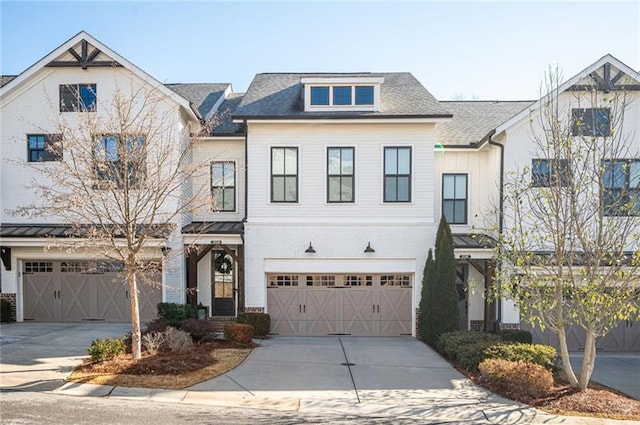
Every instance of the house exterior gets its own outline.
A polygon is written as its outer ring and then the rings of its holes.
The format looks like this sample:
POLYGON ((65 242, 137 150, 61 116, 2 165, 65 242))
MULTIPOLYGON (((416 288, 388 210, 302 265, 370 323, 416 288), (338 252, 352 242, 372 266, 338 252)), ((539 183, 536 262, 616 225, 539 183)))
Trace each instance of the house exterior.
MULTIPOLYGON (((484 296, 495 282, 495 237, 503 226, 501 181, 506 172, 530 163, 537 155, 530 148, 530 119, 540 105, 533 101, 438 101, 411 73, 258 73, 245 93, 234 93, 230 84, 162 84, 83 31, 16 77, 3 77, 0 91, 2 156, 1 231, 2 262, 1 296, 15 303, 17 320, 127 320, 127 313, 119 312, 127 301, 119 285, 112 285, 115 274, 68 273, 70 261, 94 260, 90 254, 45 248, 51 241, 41 236, 64 237, 65 223, 50 219, 35 223, 8 212, 32 200, 26 187, 31 175, 29 169, 16 164, 32 153, 29 136, 49 133, 47 117, 61 113, 58 106, 61 84, 97 85, 97 104, 112 94, 115 79, 126 78, 141 86, 154 88, 166 96, 166 107, 186 129, 178 136, 197 138, 192 157, 208 163, 206 172, 185 183, 184 190, 205 189, 210 195, 210 204, 175 219, 176 232, 149 249, 148 256, 162 259, 165 264, 156 290, 141 289, 145 304, 143 320, 154 316, 154 304, 160 301, 203 303, 216 321, 233 321, 239 312, 268 312, 274 335, 320 335, 415 336, 423 269, 428 249, 434 247, 437 224, 443 213, 452 227, 457 269, 461 329, 486 330, 520 327, 518 311, 508 299, 493 303, 484 296), (86 317, 86 310, 64 307, 70 295, 74 304, 93 304, 93 317, 86 317), (94 307, 104 299, 117 300, 110 309, 94 307), (94 288, 78 299, 76 288, 94 288), (195 134, 209 123, 213 123, 205 136, 195 134), (40 102, 45 94, 52 102, 40 102)), ((609 78, 637 93, 640 85, 638 73, 607 55, 562 86, 564 90, 609 78)), ((636 135, 640 129, 640 110, 636 103, 626 113, 626 129, 636 135)), ((639 325, 632 331, 621 329, 627 340, 640 340, 639 325)), ((611 345, 616 350, 637 349, 635 343, 611 345)), ((550 335, 539 333, 535 336, 546 341, 550 335)))

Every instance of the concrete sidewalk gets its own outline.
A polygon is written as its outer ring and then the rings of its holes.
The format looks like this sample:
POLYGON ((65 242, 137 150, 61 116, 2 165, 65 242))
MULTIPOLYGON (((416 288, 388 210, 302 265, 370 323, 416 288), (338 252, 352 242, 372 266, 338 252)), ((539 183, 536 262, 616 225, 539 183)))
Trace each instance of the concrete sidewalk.
POLYGON ((120 336, 129 330, 128 325, 99 323, 65 324, 28 323, 4 325, 0 328, 3 340, 0 391, 51 391, 56 394, 142 400, 154 402, 195 404, 317 413, 333 413, 383 418, 418 418, 430 422, 583 424, 628 424, 632 422, 549 415, 528 406, 501 398, 474 384, 454 369, 427 346, 412 338, 360 338, 352 337, 290 338, 280 337, 263 341, 240 366, 224 375, 183 390, 167 390, 103 386, 62 382, 72 369, 86 356, 86 348, 94 338, 120 336))

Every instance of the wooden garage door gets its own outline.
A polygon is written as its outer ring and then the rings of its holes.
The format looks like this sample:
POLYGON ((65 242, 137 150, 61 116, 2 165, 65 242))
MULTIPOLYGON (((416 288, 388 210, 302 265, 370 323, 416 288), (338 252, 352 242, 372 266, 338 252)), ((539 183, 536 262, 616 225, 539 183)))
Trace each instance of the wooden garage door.
MULTIPOLYGON (((23 270, 24 320, 45 321, 70 321, 97 320, 115 322, 130 322, 130 297, 126 284, 118 274, 119 264, 111 262, 62 261, 25 261, 23 270)), ((159 274, 150 278, 151 284, 138 284, 140 313, 142 322, 153 320, 157 314, 157 304, 162 300, 161 285, 161 278, 159 274)))
POLYGON ((376 336, 388 336, 411 335, 412 276, 408 274, 364 275, 359 274, 347 275, 321 275, 315 274, 295 275, 273 274, 267 276, 268 284, 268 309, 271 319, 271 333, 281 335, 300 335, 309 336, 332 335, 376 336))

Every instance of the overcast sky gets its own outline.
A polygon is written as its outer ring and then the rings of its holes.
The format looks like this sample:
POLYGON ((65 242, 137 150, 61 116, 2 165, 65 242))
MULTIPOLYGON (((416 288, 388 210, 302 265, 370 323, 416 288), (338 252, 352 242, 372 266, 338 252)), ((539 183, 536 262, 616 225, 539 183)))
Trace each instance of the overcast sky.
POLYGON ((178 2, 162 1, 58 2, 10 1, 0 0, 1 26, 1 72, 5 75, 18 74, 83 29, 162 82, 231 82, 236 92, 245 91, 254 75, 260 72, 310 72, 411 71, 440 101, 456 98, 501 99, 532 99, 537 97, 541 80, 549 66, 559 65, 567 79, 609 52, 635 70, 640 70, 640 1, 566 2, 391 2, 271 2, 178 2))

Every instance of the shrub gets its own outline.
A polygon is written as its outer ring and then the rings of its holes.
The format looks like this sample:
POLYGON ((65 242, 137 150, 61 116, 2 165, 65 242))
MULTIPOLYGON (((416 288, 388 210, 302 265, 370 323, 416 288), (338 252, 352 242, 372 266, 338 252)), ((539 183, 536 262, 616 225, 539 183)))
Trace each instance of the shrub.
POLYGON ((118 338, 106 338, 104 339, 97 339, 93 341, 87 351, 91 358, 95 362, 102 362, 113 358, 125 352, 125 345, 122 339, 118 338))
POLYGON ((502 343, 488 347, 484 350, 485 358, 498 359, 512 361, 530 362, 541 366, 551 371, 553 371, 557 356, 557 352, 555 348, 547 345, 539 344, 511 343, 502 343))
POLYGON ((155 354, 158 352, 165 341, 165 334, 161 332, 150 332, 143 335, 141 339, 142 345, 149 354, 155 354))
POLYGON ((462 346, 473 344, 484 341, 488 341, 494 343, 501 341, 500 337, 494 334, 474 331, 455 331, 442 334, 438 340, 436 347, 440 352, 448 358, 454 360, 458 360, 458 355, 457 354, 462 346))
POLYGON ((484 381, 492 389, 498 392, 507 394, 517 398, 523 397, 538 398, 547 394, 553 385, 553 377, 550 371, 539 365, 527 362, 515 362, 499 359, 487 359, 480 363, 479 368, 484 381))
POLYGON ((217 325, 215 322, 208 320, 201 320, 191 318, 183 320, 180 326, 180 329, 190 334, 191 338, 196 342, 210 340, 214 339, 215 333, 217 330, 217 325))
POLYGON ((170 303, 158 303, 158 318, 168 320, 170 326, 178 327, 182 321, 188 318, 196 317, 196 313, 192 305, 188 304, 170 303))
POLYGON ((253 326, 246 324, 237 324, 228 324, 224 326, 224 335, 226 340, 236 343, 241 344, 251 344, 254 331, 253 326))
POLYGON ((5 299, 1 299, 0 302, 0 321, 3 322, 10 322, 14 320, 13 318, 15 315, 13 306, 10 301, 5 299))
POLYGON ((267 336, 270 330, 270 326, 271 322, 269 314, 264 313, 240 313, 237 318, 237 322, 241 324, 248 324, 254 327, 254 335, 258 336, 263 337, 267 336))
POLYGON ((531 332, 524 330, 502 330, 497 332, 497 333, 504 341, 525 343, 530 344, 533 342, 533 338, 531 332))
POLYGON ((170 325, 168 320, 164 319, 155 319, 151 321, 146 323, 144 329, 141 334, 144 334, 154 332, 161 333, 165 332, 170 325))
POLYGON ((470 371, 476 371, 480 363, 487 358, 486 351, 497 343, 495 340, 480 340, 472 343, 459 346, 456 355, 456 359, 461 366, 470 371))
POLYGON ((192 347, 193 343, 191 336, 186 332, 182 330, 172 327, 168 327, 164 334, 165 346, 169 351, 180 352, 188 351, 187 350, 192 347))

